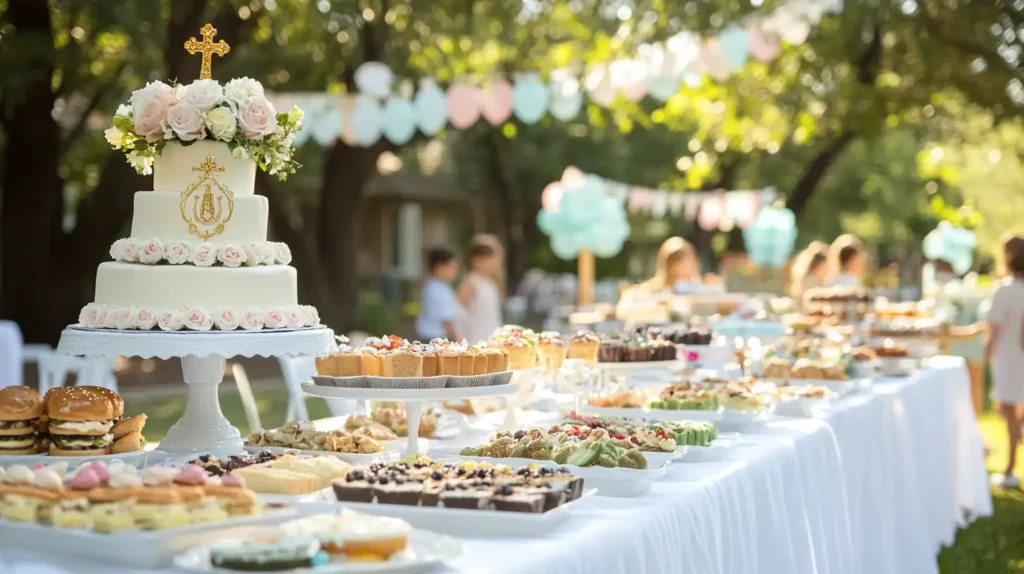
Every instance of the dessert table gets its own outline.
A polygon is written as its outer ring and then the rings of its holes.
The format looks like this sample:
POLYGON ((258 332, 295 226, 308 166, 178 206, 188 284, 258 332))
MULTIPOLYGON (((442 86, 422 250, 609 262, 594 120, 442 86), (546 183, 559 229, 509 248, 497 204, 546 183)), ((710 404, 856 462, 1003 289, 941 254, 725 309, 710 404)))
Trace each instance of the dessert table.
MULTIPOLYGON (((707 462, 677 462, 649 493, 635 498, 588 497, 575 508, 569 521, 543 538, 465 538, 464 553, 439 572, 519 572, 556 571, 567 573, 633 572, 658 573, 771 573, 884 574, 937 572, 936 555, 941 545, 951 543, 957 529, 971 518, 992 514, 979 432, 972 411, 966 367, 961 359, 943 357, 910 378, 877 380, 871 387, 841 400, 820 419, 773 417, 771 421, 744 430, 738 442, 707 462)), ((106 573, 110 567, 59 558, 10 554, 0 557, 0 571, 106 573)))

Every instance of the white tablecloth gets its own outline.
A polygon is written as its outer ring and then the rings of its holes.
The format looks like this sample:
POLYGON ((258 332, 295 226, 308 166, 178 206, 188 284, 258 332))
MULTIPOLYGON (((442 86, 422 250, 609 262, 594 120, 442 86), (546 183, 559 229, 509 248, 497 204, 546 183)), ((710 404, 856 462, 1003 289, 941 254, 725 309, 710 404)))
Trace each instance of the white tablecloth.
MULTIPOLYGON (((907 574, 935 572, 938 547, 950 543, 967 510, 972 517, 991 514, 980 438, 971 408, 967 375, 963 362, 951 358, 906 380, 881 380, 864 392, 842 400, 823 420, 779 418, 743 433, 740 441, 715 461, 676 464, 647 494, 636 498, 591 497, 580 502, 568 522, 543 538, 464 540, 464 554, 438 571, 451 572, 669 573, 732 574, 750 573, 907 574)), ((47 563, 77 572, 107 573, 110 567, 46 558, 47 563)), ((44 558, 12 554, 5 549, 1 558, 23 568, 44 558)))

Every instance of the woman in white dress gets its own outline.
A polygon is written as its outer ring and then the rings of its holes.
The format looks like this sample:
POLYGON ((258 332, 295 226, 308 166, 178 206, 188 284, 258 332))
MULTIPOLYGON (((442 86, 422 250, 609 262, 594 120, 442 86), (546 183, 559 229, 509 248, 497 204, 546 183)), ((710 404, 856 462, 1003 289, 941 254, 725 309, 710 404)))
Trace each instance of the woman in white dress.
POLYGON ((829 258, 830 276, 828 286, 847 287, 862 287, 862 279, 866 266, 866 255, 863 243, 859 238, 851 234, 845 234, 838 237, 829 248, 829 258))
POLYGON ((999 405, 999 412, 1006 421, 1009 443, 1009 459, 1004 473, 992 476, 993 482, 1005 488, 1018 488, 1019 480, 1013 473, 1016 460, 1016 449, 1021 440, 1022 410, 1024 406, 1024 237, 1012 237, 1004 243, 1004 265, 1009 276, 994 294, 989 314, 989 322, 992 334, 986 352, 992 375, 992 397, 999 405))
POLYGON ((798 302, 803 296, 805 290, 824 286, 828 273, 828 245, 820 241, 814 241, 799 253, 792 264, 789 290, 791 297, 798 302))
POLYGON ((458 290, 458 297, 466 312, 457 333, 471 344, 487 341, 495 330, 502 326, 502 300, 499 284, 502 279, 503 249, 497 238, 492 235, 480 234, 471 239, 468 255, 468 264, 469 272, 463 280, 458 290))

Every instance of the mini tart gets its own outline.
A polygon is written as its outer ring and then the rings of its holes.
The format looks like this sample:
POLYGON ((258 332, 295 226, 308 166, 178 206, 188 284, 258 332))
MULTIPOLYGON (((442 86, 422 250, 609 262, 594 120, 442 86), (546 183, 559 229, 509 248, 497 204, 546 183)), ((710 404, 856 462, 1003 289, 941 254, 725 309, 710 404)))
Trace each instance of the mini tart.
POLYGON ((600 340, 594 333, 586 331, 579 332, 570 339, 567 346, 567 358, 572 359, 580 359, 589 365, 597 362, 600 345, 600 340))
POLYGON ((459 376, 461 373, 461 358, 459 353, 452 349, 445 349, 437 354, 438 366, 437 375, 448 376, 459 376))
POLYGON ((380 353, 376 351, 365 350, 360 353, 361 363, 361 374, 368 376, 382 376, 383 370, 382 358, 380 353))
POLYGON ((488 373, 488 359, 486 354, 476 349, 469 351, 469 356, 471 356, 473 362, 472 371, 472 375, 484 375, 488 373))
POLYGON ((298 533, 311 536, 319 542, 323 550, 331 554, 342 554, 353 560, 387 561, 394 554, 404 551, 408 545, 408 538, 412 531, 412 527, 402 519, 363 515, 350 513, 339 515, 325 515, 302 519, 285 527, 289 530, 294 530, 298 533))
POLYGON ((382 363, 382 368, 383 376, 387 377, 404 378, 423 377, 422 356, 411 351, 403 350, 397 350, 383 356, 382 363))
POLYGON ((300 568, 315 567, 327 563, 329 559, 321 549, 320 543, 314 538, 309 536, 288 536, 273 541, 261 540, 246 541, 240 544, 228 542, 216 544, 210 547, 210 561, 214 567, 232 570, 247 571, 285 571, 300 568))
POLYGON ((467 352, 460 354, 459 359, 460 360, 459 367, 459 376, 472 376, 474 373, 474 357, 467 352))
POLYGON ((422 360, 422 376, 427 377, 431 377, 439 375, 439 361, 436 353, 426 352, 421 354, 422 360))
POLYGON ((507 352, 501 349, 487 347, 483 350, 487 358, 487 370, 488 374, 507 371, 508 369, 508 356, 507 352))

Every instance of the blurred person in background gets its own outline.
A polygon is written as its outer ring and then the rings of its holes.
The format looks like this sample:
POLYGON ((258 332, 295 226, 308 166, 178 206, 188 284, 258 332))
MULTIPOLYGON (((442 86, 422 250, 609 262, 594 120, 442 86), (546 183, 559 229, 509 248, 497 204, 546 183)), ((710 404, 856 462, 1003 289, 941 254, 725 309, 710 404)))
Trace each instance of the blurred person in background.
POLYGON ((647 281, 637 286, 639 290, 650 293, 655 293, 669 290, 679 293, 691 293, 700 290, 702 283, 697 256, 695 251, 691 244, 681 237, 670 237, 662 243, 657 254, 655 275, 647 281))
POLYGON ((862 241, 856 236, 849 234, 845 234, 838 237, 830 246, 828 255, 830 276, 828 282, 828 286, 849 287, 862 287, 864 274, 867 262, 866 252, 862 241))
POLYGON ((1005 488, 1018 488, 1020 483, 1014 472, 1017 446, 1021 440, 1024 403, 1024 237, 1014 236, 1005 241, 1003 247, 1003 264, 1008 277, 993 295, 988 321, 992 333, 985 354, 991 370, 992 378, 992 399, 998 403, 1000 413, 1007 423, 1009 454, 1006 468, 1002 474, 992 474, 992 483, 1005 488))
POLYGON ((502 326, 502 295, 504 250, 500 242, 494 235, 480 234, 473 237, 470 243, 468 254, 468 273, 458 288, 458 297, 466 312, 460 321, 459 332, 470 344, 487 341, 495 330, 502 326))
POLYGON ((828 275, 828 245, 820 241, 814 241, 796 256, 791 269, 789 290, 791 297, 795 300, 801 299, 805 290, 825 285, 828 275))
POLYGON ((427 252, 426 257, 429 275, 424 282, 420 314, 417 318, 416 326, 419 339, 424 342, 437 338, 447 338, 454 341, 458 339, 455 324, 462 312, 454 291, 451 285, 458 276, 459 266, 455 253, 447 247, 436 247, 427 252))

